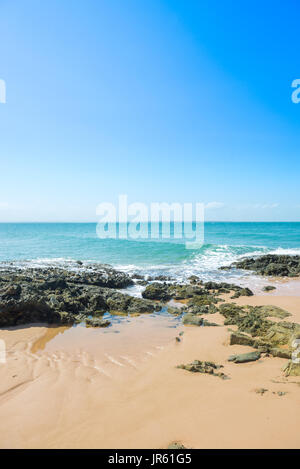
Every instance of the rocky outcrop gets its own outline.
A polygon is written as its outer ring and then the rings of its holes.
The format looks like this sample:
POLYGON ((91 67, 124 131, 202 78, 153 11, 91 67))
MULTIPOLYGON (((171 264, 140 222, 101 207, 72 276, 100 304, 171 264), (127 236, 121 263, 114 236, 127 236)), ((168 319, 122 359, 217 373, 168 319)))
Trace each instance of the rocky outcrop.
POLYGON ((235 267, 239 269, 249 270, 253 271, 258 274, 265 276, 293 277, 298 277, 300 274, 300 256, 298 255, 293 256, 289 255, 281 255, 269 254, 254 258, 246 258, 232 264, 231 267, 235 267))
POLYGON ((236 344, 252 346, 262 352, 265 352, 277 357, 286 358, 291 358, 293 350, 293 343, 296 338, 300 337, 300 324, 284 321, 273 321, 269 318, 275 317, 281 319, 288 317, 291 314, 282 309, 272 305, 252 307, 250 306, 239 306, 233 303, 225 303, 219 306, 219 311, 225 318, 224 324, 238 326, 238 331, 231 332, 230 341, 231 346, 236 344))
POLYGON ((29 323, 38 322, 69 324, 85 321, 86 317, 102 316, 106 311, 138 314, 154 311, 161 306, 151 301, 133 297, 115 289, 129 285, 133 282, 128 276, 109 267, 100 265, 97 269, 95 265, 91 269, 85 270, 68 271, 61 269, 32 269, 9 271, 2 271, 0 278, 0 327, 6 327, 29 323))
POLYGON ((234 292, 234 294, 231 298, 237 298, 241 296, 253 296, 253 292, 247 287, 241 287, 237 285, 224 282, 219 283, 209 281, 211 282, 208 282, 204 283, 204 288, 207 290, 213 290, 214 292, 223 293, 227 293, 234 292))
MULTIPOLYGON (((182 300, 187 300, 191 310, 193 306, 196 312, 197 307, 205 305, 214 305, 221 301, 220 296, 224 293, 233 293, 232 299, 242 296, 252 296, 253 292, 247 288, 243 288, 234 284, 211 282, 204 283, 195 281, 196 277, 192 277, 192 281, 191 284, 183 284, 155 282, 148 284, 142 294, 143 298, 148 299, 166 302, 172 299, 179 301, 182 300)), ((211 310, 210 312, 216 312, 211 310)))

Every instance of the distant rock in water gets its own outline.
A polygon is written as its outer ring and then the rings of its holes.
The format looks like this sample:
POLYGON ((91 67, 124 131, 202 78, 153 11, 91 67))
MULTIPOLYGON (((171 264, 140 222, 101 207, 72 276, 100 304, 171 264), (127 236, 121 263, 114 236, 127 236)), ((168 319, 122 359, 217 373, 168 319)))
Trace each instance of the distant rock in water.
POLYGON ((266 292, 272 291, 276 289, 276 287, 274 286, 269 285, 265 286, 262 290, 266 292))
POLYGON ((298 277, 300 274, 300 255, 281 255, 269 254, 254 258, 247 258, 232 264, 231 267, 235 267, 239 269, 249 270, 253 271, 258 274, 265 276, 292 277, 298 277))

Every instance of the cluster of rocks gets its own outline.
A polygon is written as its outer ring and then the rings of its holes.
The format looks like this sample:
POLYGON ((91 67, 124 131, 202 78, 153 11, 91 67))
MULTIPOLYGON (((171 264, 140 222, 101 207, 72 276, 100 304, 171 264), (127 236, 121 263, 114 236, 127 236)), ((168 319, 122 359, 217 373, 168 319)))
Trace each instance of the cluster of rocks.
MULTIPOLYGON (((233 303, 225 303, 219 306, 219 311, 225 318, 224 325, 237 325, 237 331, 232 331, 230 338, 230 345, 245 345, 257 349, 257 354, 262 353, 281 358, 291 359, 294 351, 294 345, 295 340, 300 338, 300 324, 284 321, 272 321, 270 318, 284 319, 291 315, 286 310, 273 306, 258 306, 254 307, 248 306, 239 306, 233 303)), ((290 361, 284 370, 287 375, 300 375, 300 364, 290 361)), ((239 361, 233 360, 237 363, 239 361)))
POLYGON ((253 294, 250 290, 231 284, 210 282, 204 283, 194 276, 189 284, 170 283, 168 277, 160 276, 152 283, 148 284, 140 298, 119 291, 133 284, 132 277, 109 266, 100 264, 93 264, 85 266, 79 263, 75 269, 69 270, 57 267, 41 268, 11 269, 2 269, 0 273, 0 327, 8 327, 33 322, 72 324, 85 321, 87 325, 97 327, 107 327, 109 322, 100 318, 106 313, 125 315, 136 315, 158 311, 167 306, 167 311, 171 314, 179 316, 184 313, 183 324, 214 326, 202 318, 202 314, 212 314, 217 311, 216 304, 221 301, 220 294, 232 292, 234 297, 244 295, 248 296, 253 294), (183 309, 165 304, 172 300, 184 300, 185 304, 183 309))
POLYGON ((184 300, 202 296, 202 300, 197 299, 204 304, 210 304, 217 303, 217 296, 226 293, 233 293, 232 298, 237 298, 241 296, 252 296, 253 292, 248 288, 244 288, 237 285, 223 282, 219 283, 215 282, 208 282, 204 283, 199 280, 199 282, 190 284, 179 284, 173 283, 171 284, 167 283, 153 282, 146 287, 142 294, 143 298, 151 299, 152 300, 167 301, 171 299, 180 300, 184 300))
POLYGON ((97 269, 95 265, 89 270, 71 271, 57 268, 41 269, 32 269, 9 271, 2 270, 0 274, 0 327, 6 327, 35 322, 70 324, 86 321, 87 325, 98 327, 105 327, 109 325, 108 321, 99 319, 105 312, 117 312, 135 315, 145 313, 151 313, 161 308, 156 302, 140 298, 136 298, 118 291, 132 284, 132 279, 126 274, 107 266, 99 265, 97 269))
MULTIPOLYGON (((268 392, 268 389, 262 388, 258 388, 253 391, 258 394, 263 395, 268 392)), ((273 390, 272 394, 275 394, 281 397, 286 395, 288 393, 286 392, 280 391, 274 392, 273 390)))
POLYGON ((232 264, 230 267, 235 267, 239 269, 249 270, 253 271, 258 274, 265 276, 292 277, 298 277, 300 274, 300 255, 281 255, 269 254, 254 258, 246 258, 232 264))
POLYGON ((228 293, 234 294, 230 298, 236 298, 240 296, 249 296, 254 295, 250 289, 241 287, 233 284, 225 283, 208 282, 204 283, 194 276, 189 280, 193 283, 188 284, 184 284, 153 282, 146 287, 142 294, 144 299, 165 303, 171 300, 181 301, 185 304, 181 309, 174 307, 168 307, 168 313, 178 315, 184 313, 183 319, 183 324, 187 325, 204 326, 217 326, 217 324, 208 321, 201 316, 218 312, 217 304, 222 301, 221 294, 228 293))
POLYGON ((222 365, 218 365, 213 362, 206 361, 194 360, 192 363, 188 364, 182 364, 177 366, 177 368, 186 370, 187 371, 195 373, 202 373, 217 376, 223 379, 227 379, 228 378, 223 372, 217 371, 224 367, 222 365))

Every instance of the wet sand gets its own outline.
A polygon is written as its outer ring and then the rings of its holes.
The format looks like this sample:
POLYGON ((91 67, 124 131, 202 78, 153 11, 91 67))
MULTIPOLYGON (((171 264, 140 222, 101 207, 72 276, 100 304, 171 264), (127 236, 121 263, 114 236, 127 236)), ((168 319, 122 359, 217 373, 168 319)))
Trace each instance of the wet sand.
MULTIPOLYGON (((106 330, 79 327, 73 328, 49 328, 39 325, 16 329, 0 330, 0 338, 6 341, 7 364, 0 364, 0 448, 166 448, 173 440, 180 441, 188 448, 300 448, 299 424, 300 418, 300 378, 285 378, 281 370, 287 360, 265 356, 257 362, 238 364, 226 361, 230 354, 253 350, 244 346, 229 346, 229 327, 204 327, 182 326, 171 316, 156 317, 147 315, 122 322, 106 330), (224 366, 223 372, 231 378, 225 381, 215 376, 190 373, 175 367, 179 364, 191 362, 196 359, 213 361, 224 366), (256 394, 255 388, 269 389, 264 395, 256 394), (184 330, 181 342, 177 343, 174 337, 184 330), (279 397, 278 391, 288 393, 279 397)), ((285 308, 294 315, 286 320, 300 322, 300 297, 264 294, 235 300, 239 304, 272 304, 285 308)), ((208 320, 223 325, 223 317, 217 314, 207 316, 208 320)))

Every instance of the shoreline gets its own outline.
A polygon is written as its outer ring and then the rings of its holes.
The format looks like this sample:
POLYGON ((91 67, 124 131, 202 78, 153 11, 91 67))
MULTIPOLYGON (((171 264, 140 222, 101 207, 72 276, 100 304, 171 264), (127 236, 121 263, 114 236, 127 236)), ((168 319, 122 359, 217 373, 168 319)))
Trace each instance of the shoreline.
MULTIPOLYGON (((224 317, 216 313, 207 315, 206 319, 218 323, 219 327, 182 326, 178 328, 166 327, 164 336, 160 336, 160 327, 149 328, 149 324, 157 319, 143 316, 136 318, 142 324, 130 323, 123 347, 132 347, 125 367, 124 352, 120 346, 122 333, 112 334, 86 329, 86 336, 80 344, 82 350, 77 353, 64 340, 68 333, 59 334, 52 338, 45 347, 33 347, 49 332, 49 328, 42 326, 25 326, 15 329, 0 330, 0 337, 7 341, 7 366, 0 365, 0 441, 3 448, 165 448, 173 441, 180 441, 188 448, 300 448, 298 425, 300 414, 300 377, 284 377, 282 367, 287 361, 281 358, 263 357, 256 362, 241 364, 227 362, 228 355, 253 351, 249 346, 229 345, 228 325, 223 327, 224 317), (190 362, 196 359, 213 361, 224 365, 224 372, 231 378, 225 381, 213 376, 176 369, 177 365, 190 362), (138 360, 139 352, 155 338, 157 347, 144 361, 138 360), (146 333, 136 345, 131 345, 138 327, 146 333), (84 340, 87 348, 91 335, 95 335, 94 346, 85 351, 84 340), (180 344, 174 340, 179 331, 184 331, 180 344), (258 388, 269 389, 262 395, 254 391, 258 388), (100 339, 105 336, 101 349, 100 339)), ((251 305, 272 304, 286 309, 293 315, 285 320, 300 322, 300 297, 267 294, 231 299, 239 305, 251 305)))

